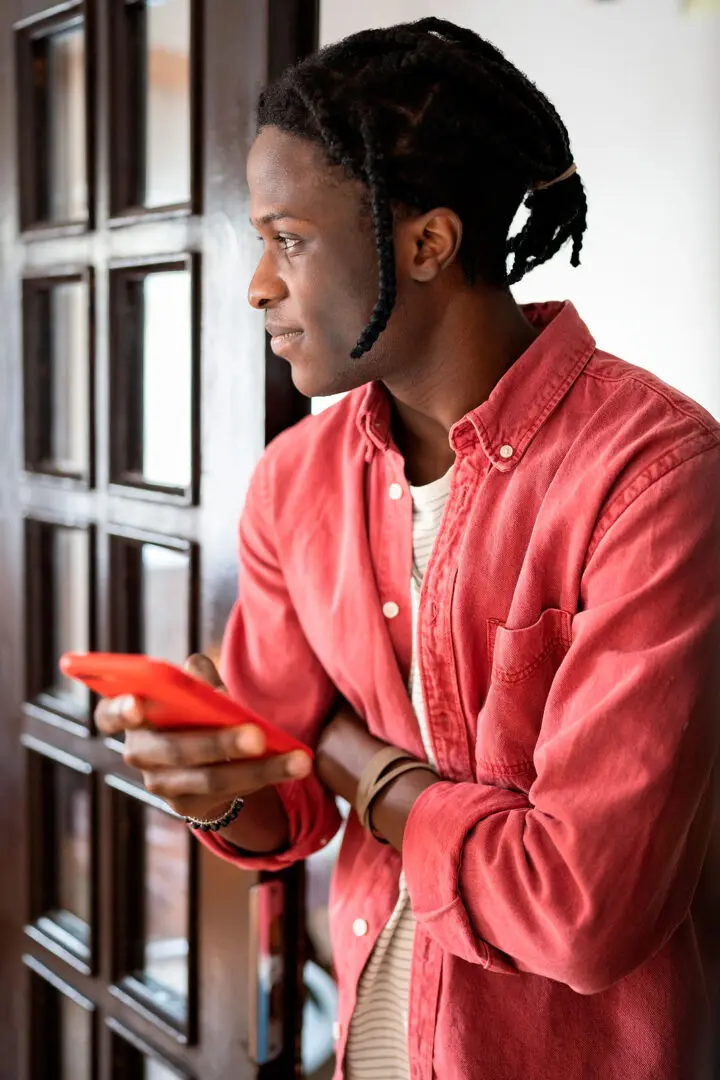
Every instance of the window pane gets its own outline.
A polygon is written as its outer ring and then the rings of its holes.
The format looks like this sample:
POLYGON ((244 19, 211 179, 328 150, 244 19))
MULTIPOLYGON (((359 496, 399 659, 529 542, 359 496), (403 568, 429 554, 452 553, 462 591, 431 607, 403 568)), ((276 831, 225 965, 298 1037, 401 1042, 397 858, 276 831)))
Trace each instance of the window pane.
POLYGON ((143 544, 142 549, 142 600, 141 627, 142 651, 151 656, 161 658, 182 665, 187 658, 189 646, 189 629, 188 620, 190 596, 190 569, 188 555, 152 544, 143 544))
POLYGON ((53 467, 64 473, 87 475, 89 465, 88 452, 89 441, 88 358, 88 288, 85 282, 72 282, 55 286, 50 291, 50 347, 51 351, 50 456, 53 467))
POLYGON ((35 960, 26 958, 31 968, 31 1007, 29 1048, 31 1080, 92 1080, 93 1076, 94 1026, 91 1004, 35 960))
POLYGON ((157 1061, 145 1057, 144 1062, 143 1080, 180 1080, 178 1073, 157 1061))
POLYGON ((58 1080, 92 1080, 92 1013, 60 993, 60 1023, 61 1069, 58 1080))
POLYGON ((151 992, 154 1004, 182 1024, 186 1020, 188 991, 189 859, 190 836, 184 823, 159 810, 146 806, 144 840, 144 915, 145 937, 143 948, 143 970, 134 973, 151 992))
POLYGON ((145 151, 146 170, 145 183, 145 206, 155 207, 188 202, 191 194, 190 151, 190 0, 154 0, 146 5, 146 40, 145 73, 146 82, 145 151))
POLYGON ((65 651, 84 652, 89 650, 89 578, 90 572, 88 535, 85 531, 54 527, 52 545, 53 595, 52 599, 53 627, 53 664, 54 682, 51 691, 61 698, 67 698, 77 707, 88 708, 88 690, 80 683, 64 676, 56 669, 59 658, 65 651))
POLYGON ((165 486, 188 487, 191 480, 191 369, 192 345, 191 310, 191 275, 185 271, 151 273, 144 279, 143 426, 143 476, 147 481, 165 486))
MULTIPOLYGON (((304 970, 305 997, 302 1028, 302 1052, 303 1074, 310 1080, 319 1080, 332 1075, 332 1065, 334 1058, 334 1032, 337 1010, 337 992, 333 977, 329 919, 330 880, 337 858, 343 834, 341 829, 330 843, 308 859, 306 863, 306 891, 305 900, 307 943, 307 959, 304 970)), ((338 800, 340 812, 346 818, 350 808, 342 800, 338 800)))
POLYGON ((85 218, 87 211, 86 139, 85 134, 86 110, 84 73, 85 69, 85 35, 82 27, 76 27, 52 36, 47 43, 47 104, 50 128, 49 195, 49 208, 51 221, 66 222, 85 218))
POLYGON ((113 1080, 185 1080, 185 1074, 154 1058, 147 1056, 118 1033, 113 1033, 112 1040, 112 1074, 113 1080))
POLYGON ((87 776, 63 765, 55 765, 54 813, 57 861, 56 902, 59 909, 58 917, 62 926, 88 944, 91 915, 90 785, 87 776), (69 917, 62 920, 62 914, 69 917))

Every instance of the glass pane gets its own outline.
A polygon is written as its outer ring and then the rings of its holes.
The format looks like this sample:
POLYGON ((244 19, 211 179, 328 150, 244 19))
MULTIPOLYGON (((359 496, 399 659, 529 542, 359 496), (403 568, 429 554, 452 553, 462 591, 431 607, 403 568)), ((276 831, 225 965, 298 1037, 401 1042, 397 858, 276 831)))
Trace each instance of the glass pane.
POLYGON ((85 35, 82 27, 76 27, 50 37, 47 46, 47 103, 50 129, 49 194, 49 210, 51 221, 66 222, 85 218, 87 213, 86 130, 85 74, 85 35))
POLYGON ((142 651, 151 656, 161 658, 182 665, 187 658, 189 645, 189 631, 188 620, 190 596, 190 580, 189 559, 187 554, 151 544, 143 544, 142 549, 142 623, 141 627, 142 651))
POLYGON ((147 481, 161 485, 186 488, 191 482, 191 377, 192 338, 191 317, 191 277, 189 271, 150 273, 144 281, 143 426, 143 476, 147 481))
MULTIPOLYGON (((305 997, 302 1028, 302 1052, 303 1074, 310 1080, 322 1080, 333 1075, 334 1049, 334 1030, 337 1012, 337 992, 332 973, 332 962, 329 921, 329 904, 330 882, 342 839, 342 828, 330 842, 306 861, 306 905, 307 959, 304 970, 305 997)), ((346 802, 338 800, 340 812, 346 818, 350 809, 346 802)))
POLYGON ((145 1057, 144 1062, 143 1080, 180 1080, 178 1073, 159 1062, 145 1057))
POLYGON ((92 1080, 92 1014, 61 993, 60 998, 61 1067, 58 1080, 92 1080))
POLYGON ((54 816, 55 820, 57 864, 56 903, 63 915, 71 917, 62 920, 62 926, 88 944, 91 918, 90 863, 91 859, 90 838, 90 786, 87 776, 70 768, 59 765, 55 767, 54 816))
POLYGON ((162 811, 145 807, 144 881, 145 885, 144 908, 145 940, 143 949, 144 969, 134 974, 144 982, 158 1007, 180 1022, 186 1019, 188 989, 189 851, 190 838, 185 825, 162 811))
POLYGON ((86 709, 88 705, 88 691, 83 685, 60 674, 57 668, 59 657, 66 651, 84 652, 89 650, 89 578, 90 572, 88 535, 85 531, 55 527, 52 534, 53 576, 52 586, 53 640, 53 662, 54 682, 50 691, 61 698, 67 698, 77 708, 86 709))
POLYGON ((64 473, 85 475, 88 470, 89 418, 88 379, 88 288, 84 282, 72 282, 53 287, 50 291, 51 380, 50 414, 51 418, 50 453, 53 466, 64 473))
POLYGON ((190 151, 190 0, 148 0, 146 15, 146 41, 145 72, 146 81, 145 150, 146 171, 145 182, 145 206, 156 207, 188 202, 191 194, 190 151))

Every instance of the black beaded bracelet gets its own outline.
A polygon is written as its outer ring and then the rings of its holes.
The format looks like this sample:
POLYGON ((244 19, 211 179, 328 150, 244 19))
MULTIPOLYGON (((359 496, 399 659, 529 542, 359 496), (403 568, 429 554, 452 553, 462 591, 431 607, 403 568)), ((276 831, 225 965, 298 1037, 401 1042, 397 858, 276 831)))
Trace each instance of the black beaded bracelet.
POLYGON ((186 816, 185 820, 191 829, 203 832, 215 832, 229 825, 237 818, 244 806, 244 799, 241 797, 236 797, 227 812, 220 818, 213 820, 194 819, 186 816))

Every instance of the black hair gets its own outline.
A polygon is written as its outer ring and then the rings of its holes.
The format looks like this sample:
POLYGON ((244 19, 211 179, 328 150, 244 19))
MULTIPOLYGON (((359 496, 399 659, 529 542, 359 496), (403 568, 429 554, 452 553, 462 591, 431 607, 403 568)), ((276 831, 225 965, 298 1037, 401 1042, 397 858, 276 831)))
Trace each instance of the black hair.
POLYGON ((364 31, 327 47, 290 68, 259 96, 257 115, 258 131, 269 126, 319 142, 329 163, 343 167, 349 177, 362 181, 368 190, 379 263, 379 296, 370 320, 351 355, 355 359, 370 350, 390 318, 397 295, 393 235, 394 214, 399 211, 424 213, 440 205, 455 210, 464 225, 459 260, 470 285, 479 279, 496 288, 515 284, 529 271, 551 258, 567 241, 572 240, 571 264, 579 265, 588 207, 578 173, 552 184, 574 164, 567 129, 552 104, 498 49, 471 31, 439 18, 425 18, 417 22, 364 31), (519 233, 509 239, 511 225, 523 199, 530 215, 519 233))

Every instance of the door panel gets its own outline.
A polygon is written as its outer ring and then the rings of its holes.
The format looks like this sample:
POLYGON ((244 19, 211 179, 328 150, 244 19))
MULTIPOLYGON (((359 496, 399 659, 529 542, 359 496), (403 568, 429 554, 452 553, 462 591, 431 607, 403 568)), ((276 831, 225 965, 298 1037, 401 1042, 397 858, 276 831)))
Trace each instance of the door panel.
POLYGON ((315 44, 317 15, 315 0, 82 0, 54 5, 33 0, 7 0, 0 7, 0 311, 3 323, 0 400, 0 860, 9 886, 0 891, 0 1080, 217 1080, 291 1076, 300 1057, 304 890, 302 867, 275 877, 240 873, 198 846, 181 820, 141 787, 138 775, 124 765, 120 740, 100 738, 93 725, 91 696, 58 674, 57 659, 64 650, 107 649, 145 652, 180 662, 189 651, 217 648, 236 590, 236 528, 248 480, 267 439, 306 413, 283 362, 267 354, 262 322, 243 302, 257 249, 250 234, 244 174, 254 100, 262 83, 315 44), (262 938, 279 947, 271 1038, 261 1056, 257 980, 257 944, 262 938), (253 898, 267 884, 278 905, 259 909, 253 898))

